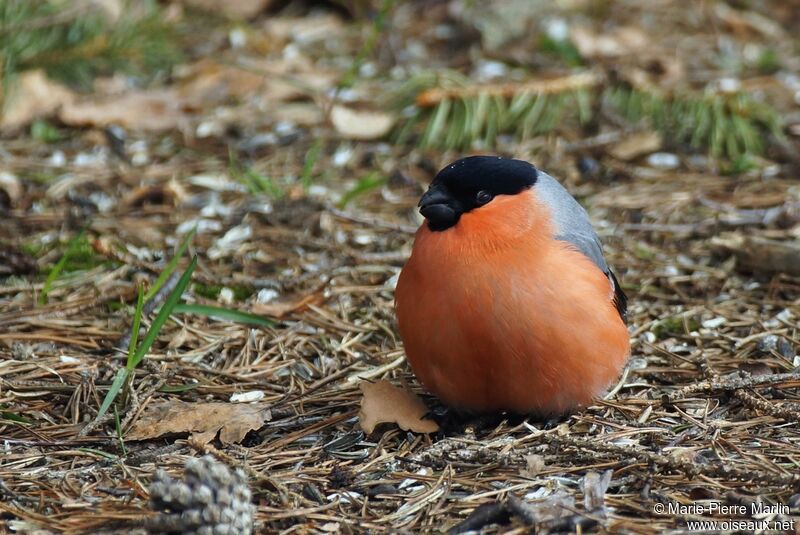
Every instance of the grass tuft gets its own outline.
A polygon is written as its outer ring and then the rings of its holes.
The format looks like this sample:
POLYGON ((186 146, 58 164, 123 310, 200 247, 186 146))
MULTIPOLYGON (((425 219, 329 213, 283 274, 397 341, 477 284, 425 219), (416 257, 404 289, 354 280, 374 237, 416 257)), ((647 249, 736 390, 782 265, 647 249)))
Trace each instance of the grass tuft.
POLYGON ((85 243, 84 237, 85 235, 85 230, 83 230, 69 242, 67 248, 64 253, 53 266, 46 277, 42 290, 39 296, 39 304, 43 305, 47 303, 47 297, 53 286, 67 265, 68 261, 75 256, 85 243))
MULTIPOLYGON (((133 374, 135 370, 148 352, 180 300, 183 293, 190 283, 192 274, 197 264, 197 256, 194 256, 189 265, 159 311, 138 348, 135 348, 135 340, 138 334, 138 328, 133 331, 127 359, 126 366, 119 369, 101 405, 96 418, 97 421, 104 416, 121 391, 126 382, 133 374)), ((141 319, 144 300, 140 289, 134 320, 134 327, 139 326, 141 319)))
POLYGON ((172 26, 167 22, 159 5, 153 0, 123 1, 120 16, 116 21, 95 2, 80 0, 69 2, 54 0, 5 0, 0 3, 0 62, 4 87, 19 73, 27 69, 42 68, 53 78, 83 88, 89 88, 95 77, 121 71, 134 75, 147 76, 167 69, 181 59, 172 26))

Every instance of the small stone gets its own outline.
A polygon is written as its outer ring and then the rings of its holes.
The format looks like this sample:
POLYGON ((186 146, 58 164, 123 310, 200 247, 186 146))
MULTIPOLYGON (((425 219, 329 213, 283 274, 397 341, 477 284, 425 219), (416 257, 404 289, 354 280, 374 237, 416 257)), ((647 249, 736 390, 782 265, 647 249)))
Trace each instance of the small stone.
POLYGON ((676 169, 680 164, 680 160, 677 155, 671 153, 661 152, 656 152, 647 157, 647 164, 652 167, 663 169, 676 169))
POLYGON ((702 322, 702 326, 707 329, 715 329, 725 324, 727 320, 723 317, 716 317, 711 319, 705 320, 702 322))
POLYGON ((767 335, 757 341, 756 347, 757 351, 766 354, 774 351, 786 358, 791 360, 795 355, 792 343, 782 336, 774 335, 767 335))

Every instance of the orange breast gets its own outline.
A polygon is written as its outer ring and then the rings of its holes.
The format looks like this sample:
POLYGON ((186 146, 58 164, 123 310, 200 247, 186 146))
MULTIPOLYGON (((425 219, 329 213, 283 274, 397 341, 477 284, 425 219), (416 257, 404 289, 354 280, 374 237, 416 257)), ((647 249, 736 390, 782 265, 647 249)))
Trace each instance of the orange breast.
POLYGON ((463 215, 456 226, 443 232, 432 232, 424 224, 417 233, 412 255, 399 277, 396 294, 397 320, 408 360, 420 381, 447 404, 458 408, 483 411, 504 410, 545 415, 559 414, 589 403, 616 380, 629 354, 628 331, 612 303, 610 281, 596 265, 569 244, 554 239, 548 211, 536 201, 534 189, 518 195, 497 197, 492 203, 463 215))

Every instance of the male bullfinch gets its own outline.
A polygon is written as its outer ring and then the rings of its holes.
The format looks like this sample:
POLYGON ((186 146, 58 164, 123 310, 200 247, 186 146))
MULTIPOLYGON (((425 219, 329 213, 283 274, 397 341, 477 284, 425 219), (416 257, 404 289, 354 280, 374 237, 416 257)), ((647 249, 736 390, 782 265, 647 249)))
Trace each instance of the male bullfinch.
POLYGON ((555 179, 524 161, 488 156, 475 156, 458 160, 439 172, 418 205, 426 220, 417 232, 411 256, 401 272, 396 290, 396 314, 408 361, 422 384, 448 405, 461 410, 487 412, 503 410, 543 416, 558 416, 590 403, 618 378, 631 350, 625 321, 626 298, 604 258, 602 247, 585 210, 555 179))

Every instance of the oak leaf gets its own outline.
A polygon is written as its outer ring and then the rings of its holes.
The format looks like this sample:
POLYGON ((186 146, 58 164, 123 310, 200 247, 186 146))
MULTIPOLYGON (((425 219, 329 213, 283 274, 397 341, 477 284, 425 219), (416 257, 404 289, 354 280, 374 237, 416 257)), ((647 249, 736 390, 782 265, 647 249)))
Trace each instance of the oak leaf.
POLYGON ((258 429, 271 419, 270 410, 262 404, 223 403, 219 402, 199 403, 192 403, 174 400, 150 404, 124 437, 129 440, 145 440, 173 433, 191 433, 193 439, 206 443, 212 441, 219 431, 221 443, 227 444, 241 441, 249 431, 258 429))
POLYGON ((397 423, 402 429, 420 433, 432 433, 438 431, 439 427, 437 423, 432 420, 423 418, 429 412, 421 398, 412 392, 395 386, 384 379, 373 383, 365 381, 359 384, 363 394, 359 416, 359 423, 364 432, 371 433, 379 423, 397 423))

